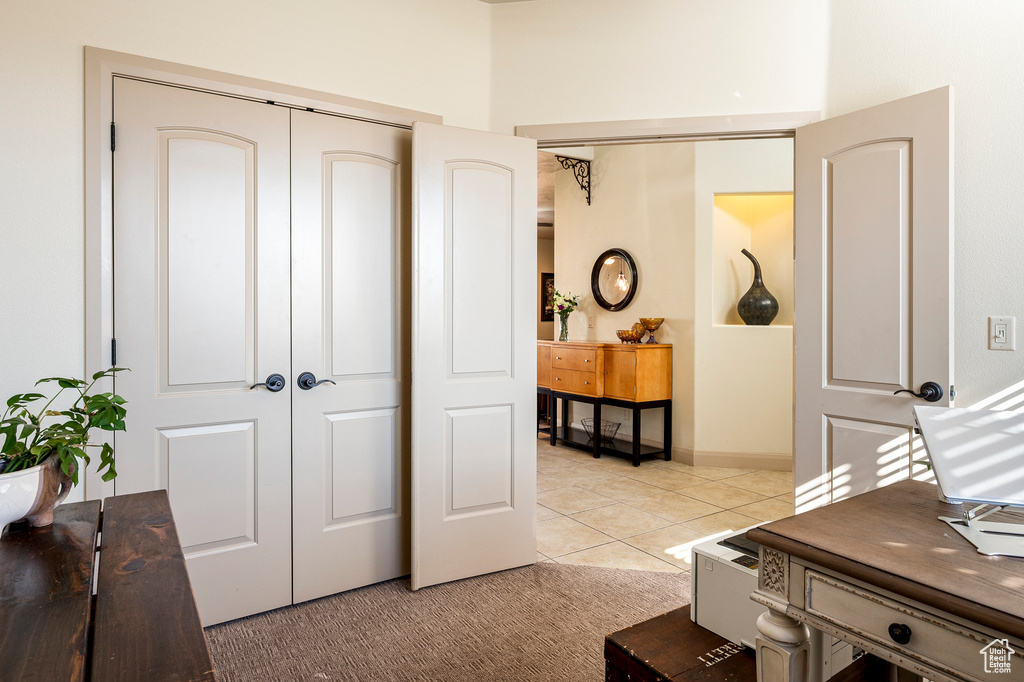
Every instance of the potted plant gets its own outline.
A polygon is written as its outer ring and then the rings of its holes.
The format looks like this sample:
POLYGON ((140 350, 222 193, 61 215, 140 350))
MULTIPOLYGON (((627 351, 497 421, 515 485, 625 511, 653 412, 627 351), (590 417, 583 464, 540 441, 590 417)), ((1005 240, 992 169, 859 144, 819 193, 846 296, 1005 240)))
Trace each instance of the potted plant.
POLYGON ((54 507, 61 502, 78 482, 79 458, 87 465, 91 462, 88 449, 99 448, 100 461, 97 468, 105 482, 116 477, 112 447, 107 443, 90 443, 90 432, 96 428, 107 431, 125 430, 125 399, 113 393, 91 393, 97 382, 124 369, 113 368, 93 374, 91 382, 75 378, 52 377, 39 380, 35 385, 56 384, 58 389, 51 397, 39 392, 16 394, 8 398, 0 426, 0 534, 7 523, 26 518, 34 527, 52 524, 54 507), (71 405, 63 409, 50 409, 65 391, 74 391, 77 395, 71 405))

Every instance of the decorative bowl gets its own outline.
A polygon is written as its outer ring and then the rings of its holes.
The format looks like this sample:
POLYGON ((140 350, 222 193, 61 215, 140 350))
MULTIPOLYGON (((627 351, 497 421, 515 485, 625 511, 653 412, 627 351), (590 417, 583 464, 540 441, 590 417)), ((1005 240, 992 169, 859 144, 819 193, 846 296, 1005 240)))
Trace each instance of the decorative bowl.
POLYGON ((650 344, 656 344, 657 342, 654 337, 654 333, 661 325, 664 321, 664 318, 640 318, 640 323, 650 334, 647 343, 650 344))
POLYGON ((639 330, 634 329, 622 330, 617 330, 616 333, 617 337, 624 343, 637 343, 643 336, 646 332, 642 328, 639 330))

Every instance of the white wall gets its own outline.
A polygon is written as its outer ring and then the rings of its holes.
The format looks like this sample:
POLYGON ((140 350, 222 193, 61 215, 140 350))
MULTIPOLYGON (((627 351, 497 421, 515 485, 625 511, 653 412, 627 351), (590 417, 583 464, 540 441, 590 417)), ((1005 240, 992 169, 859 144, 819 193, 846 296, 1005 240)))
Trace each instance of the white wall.
POLYGON ((828 3, 821 0, 630 0, 539 0, 494 5, 493 131, 512 132, 514 125, 809 110, 821 109, 826 66, 828 3))
POLYGON ((538 239, 537 261, 538 273, 538 318, 537 339, 542 340, 551 340, 555 338, 556 321, 540 321, 540 306, 544 299, 544 293, 540 286, 541 281, 540 277, 541 273, 554 273, 555 264, 554 257, 554 239, 538 239))
MULTIPOLYGON (((693 331, 694 309, 693 276, 693 183, 694 145, 690 143, 597 147, 592 165, 592 203, 590 207, 572 174, 564 171, 555 175, 555 205, 556 227, 555 268, 557 289, 582 295, 581 305, 569 318, 570 339, 619 343, 614 330, 630 328, 641 317, 665 317, 664 323, 655 335, 659 342, 673 344, 673 439, 676 445, 690 451, 693 443, 693 331), (631 254, 638 268, 638 288, 633 300, 624 310, 610 312, 595 304, 590 285, 591 272, 596 259, 607 249, 619 247, 631 254), (594 328, 587 328, 587 316, 594 317, 594 328)), ((661 443, 663 423, 660 410, 650 410, 644 414, 642 437, 661 443)), ((624 421, 629 412, 609 406, 602 411, 603 418, 622 422, 621 435, 632 434, 632 424, 624 421)), ((590 405, 575 403, 574 423, 591 414, 590 405)))
MULTIPOLYGON (((716 253, 715 195, 793 191, 793 147, 791 139, 761 140, 701 142, 695 144, 695 277, 694 462, 699 465, 777 468, 789 469, 792 461, 793 329, 778 319, 770 326, 747 326, 729 316, 721 321, 721 311, 715 308, 716 283, 722 285, 721 270, 733 266, 744 283, 730 291, 732 308, 749 286, 753 268, 732 243, 732 253, 716 253)), ((779 293, 779 300, 792 307, 792 238, 772 246, 771 254, 789 253, 789 290, 784 282, 765 279, 768 289, 779 293)), ((742 232, 749 248, 754 245, 748 228, 742 232)))
POLYGON ((234 73, 439 114, 451 124, 486 129, 490 119, 490 7, 475 0, 305 0, 301 2, 254 3, 241 0, 180 0, 174 3, 127 0, 66 0, 54 2, 0 1, 0 257, 0 398, 28 389, 38 377, 82 373, 84 348, 83 109, 83 46, 88 45, 234 73))

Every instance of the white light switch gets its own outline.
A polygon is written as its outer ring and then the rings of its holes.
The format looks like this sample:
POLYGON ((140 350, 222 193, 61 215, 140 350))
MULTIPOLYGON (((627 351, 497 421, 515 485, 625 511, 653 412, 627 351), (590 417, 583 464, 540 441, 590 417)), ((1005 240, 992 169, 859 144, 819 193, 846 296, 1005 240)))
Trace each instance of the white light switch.
POLYGON ((1015 317, 1011 316, 993 316, 989 318, 989 328, 988 332, 989 342, 988 346, 990 350, 1015 350, 1015 317))

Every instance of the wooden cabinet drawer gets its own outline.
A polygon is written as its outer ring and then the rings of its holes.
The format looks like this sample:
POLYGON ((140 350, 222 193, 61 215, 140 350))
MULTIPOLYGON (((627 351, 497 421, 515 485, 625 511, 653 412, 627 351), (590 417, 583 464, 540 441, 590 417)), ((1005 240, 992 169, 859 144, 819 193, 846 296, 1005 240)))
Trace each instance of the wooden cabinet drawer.
POLYGON ((594 396, 598 394, 598 387, 596 373, 553 368, 551 386, 553 390, 594 396))
POLYGON ((563 348, 553 347, 551 350, 551 365, 552 369, 562 369, 595 372, 596 364, 597 349, 563 348))
MULTIPOLYGON (((872 640, 904 656, 929 664, 958 679, 980 680, 992 678, 984 670, 984 657, 980 650, 993 641, 994 637, 892 601, 882 596, 809 570, 805 574, 806 611, 812 615, 868 640, 872 640), (893 623, 910 628, 910 635, 905 644, 900 644, 890 636, 889 628, 893 623)), ((1019 652, 1012 656, 1011 674, 999 677, 1009 680, 1024 680, 1024 660, 1019 652)))

